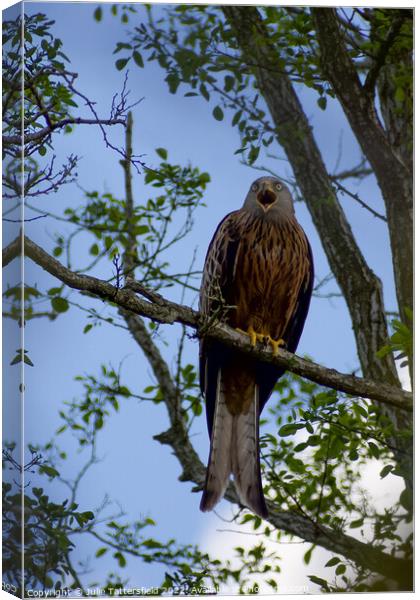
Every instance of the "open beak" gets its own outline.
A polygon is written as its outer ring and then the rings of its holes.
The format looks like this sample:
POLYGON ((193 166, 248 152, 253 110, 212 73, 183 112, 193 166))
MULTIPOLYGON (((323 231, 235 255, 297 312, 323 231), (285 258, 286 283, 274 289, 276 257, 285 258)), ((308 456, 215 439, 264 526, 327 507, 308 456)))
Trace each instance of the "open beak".
POLYGON ((257 194, 257 201, 266 212, 272 205, 276 199, 276 194, 269 185, 265 185, 263 189, 257 194))

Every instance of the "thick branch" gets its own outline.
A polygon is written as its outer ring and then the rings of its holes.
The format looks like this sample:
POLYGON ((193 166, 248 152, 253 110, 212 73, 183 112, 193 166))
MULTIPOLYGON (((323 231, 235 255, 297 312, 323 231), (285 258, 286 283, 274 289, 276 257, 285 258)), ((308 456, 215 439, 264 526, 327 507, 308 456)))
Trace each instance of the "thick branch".
MULTIPOLYGON (((397 407, 408 412, 412 412, 412 398, 411 394, 391 385, 340 373, 299 357, 283 349, 279 349, 278 354, 273 355, 271 350, 263 346, 252 347, 247 335, 238 332, 223 324, 215 324, 205 331, 205 325, 200 314, 188 307, 171 302, 156 294, 154 296, 155 301, 150 302, 140 297, 128 288, 118 289, 109 283, 91 276, 75 273, 64 266, 27 237, 24 237, 25 254, 49 273, 73 289, 88 292, 102 299, 113 303, 123 309, 161 323, 171 324, 175 322, 182 323, 197 330, 200 335, 205 335, 262 361, 286 368, 292 372, 307 378, 315 382, 352 395, 366 397, 389 406, 397 407)), ((3 251, 8 260, 19 252, 19 239, 15 241, 3 251)), ((138 292, 142 293, 142 286, 137 282, 129 285, 138 292)))

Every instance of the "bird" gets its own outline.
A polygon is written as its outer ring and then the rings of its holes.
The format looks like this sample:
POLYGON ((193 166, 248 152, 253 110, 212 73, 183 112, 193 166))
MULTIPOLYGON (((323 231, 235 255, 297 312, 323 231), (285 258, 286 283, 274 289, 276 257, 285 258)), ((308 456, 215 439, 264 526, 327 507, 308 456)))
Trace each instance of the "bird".
MULTIPOLYGON (((241 208, 226 215, 217 228, 210 243, 205 260, 199 296, 199 310, 205 322, 219 321, 247 334, 253 346, 260 343, 271 346, 273 353, 277 353, 279 346, 295 353, 301 336, 311 300, 314 278, 314 268, 311 247, 304 231, 296 219, 292 196, 285 182, 273 176, 263 176, 252 183, 241 208)), ((254 359, 202 334, 200 338, 199 365, 201 391, 205 399, 210 448, 205 481, 200 506, 201 512, 211 511, 224 495, 231 476, 241 505, 265 519, 268 515, 261 480, 259 438, 259 419, 277 381, 284 374, 285 369, 254 359)))

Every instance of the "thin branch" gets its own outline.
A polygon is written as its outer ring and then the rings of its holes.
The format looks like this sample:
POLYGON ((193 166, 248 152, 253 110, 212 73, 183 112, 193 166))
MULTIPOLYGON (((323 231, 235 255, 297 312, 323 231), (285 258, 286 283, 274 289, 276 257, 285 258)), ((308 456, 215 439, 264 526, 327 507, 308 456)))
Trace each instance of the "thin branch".
MULTIPOLYGON (((61 129, 67 125, 78 125, 82 124, 93 125, 93 124, 110 126, 120 124, 124 125, 125 123, 123 119, 100 119, 72 118, 67 118, 40 129, 35 132, 25 134, 24 139, 25 143, 36 142, 44 138, 49 135, 54 131, 58 129, 61 129)), ((22 137, 18 135, 13 135, 11 136, 3 136, 2 141, 4 146, 22 143, 22 137)))
POLYGON ((378 212, 372 208, 360 198, 358 194, 354 193, 349 190, 338 181, 335 177, 331 177, 332 180, 337 187, 340 191, 346 194, 353 199, 364 208, 370 212, 375 217, 380 219, 386 223, 387 221, 386 217, 378 212))

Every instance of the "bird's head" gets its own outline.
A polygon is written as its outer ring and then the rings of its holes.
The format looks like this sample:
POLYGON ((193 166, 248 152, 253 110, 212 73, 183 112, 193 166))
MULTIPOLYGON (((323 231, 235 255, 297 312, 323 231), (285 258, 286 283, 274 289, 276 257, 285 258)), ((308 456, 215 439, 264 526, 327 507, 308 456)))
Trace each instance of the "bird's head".
POLYGON ((244 203, 244 208, 253 212, 257 211, 260 216, 264 215, 278 217, 282 216, 287 217, 294 215, 294 209, 291 195, 286 185, 277 178, 269 176, 264 176, 254 181, 251 186, 244 203))

